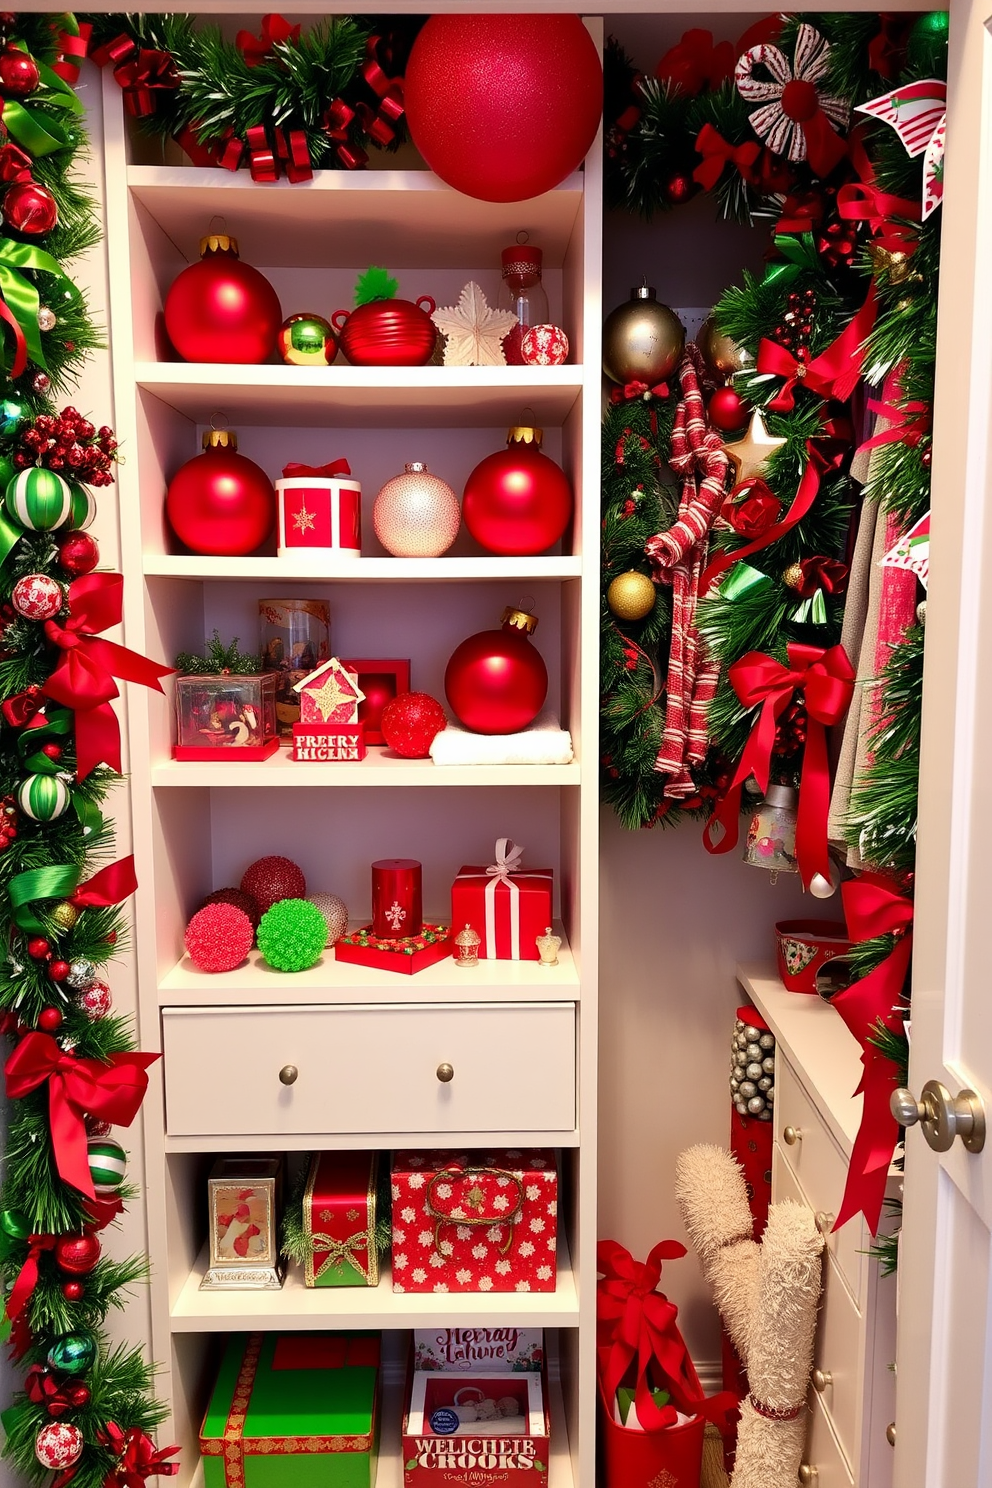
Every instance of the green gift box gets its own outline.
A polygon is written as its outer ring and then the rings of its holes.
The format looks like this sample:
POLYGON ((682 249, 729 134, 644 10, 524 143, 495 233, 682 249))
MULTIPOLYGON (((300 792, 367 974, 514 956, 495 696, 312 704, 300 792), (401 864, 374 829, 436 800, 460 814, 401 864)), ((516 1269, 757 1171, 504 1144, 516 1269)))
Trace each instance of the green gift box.
POLYGON ((231 1335, 200 1432, 205 1488, 374 1488, 379 1437, 379 1333, 290 1333, 231 1335))

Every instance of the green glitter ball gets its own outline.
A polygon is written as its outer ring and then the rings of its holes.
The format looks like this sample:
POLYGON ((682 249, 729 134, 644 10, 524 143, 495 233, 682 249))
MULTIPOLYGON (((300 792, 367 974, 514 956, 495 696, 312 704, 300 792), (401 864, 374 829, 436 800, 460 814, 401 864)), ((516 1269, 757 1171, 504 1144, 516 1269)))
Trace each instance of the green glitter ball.
POLYGON ((942 76, 948 39, 949 17, 947 11, 933 11, 922 15, 913 23, 907 39, 906 48, 907 59, 913 69, 923 75, 937 73, 942 76))
POLYGON ((323 915, 315 905, 304 899, 285 899, 276 903, 262 917, 257 930, 257 944, 265 959, 275 969, 290 972, 302 971, 316 964, 325 948, 327 928, 323 915))

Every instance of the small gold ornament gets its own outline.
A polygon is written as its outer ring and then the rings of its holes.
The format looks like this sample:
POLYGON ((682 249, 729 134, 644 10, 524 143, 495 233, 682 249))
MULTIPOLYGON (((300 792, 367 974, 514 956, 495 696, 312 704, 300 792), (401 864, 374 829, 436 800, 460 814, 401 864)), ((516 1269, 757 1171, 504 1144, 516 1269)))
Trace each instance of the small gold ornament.
POLYGON ((603 370, 607 377, 621 385, 640 381, 650 388, 670 376, 680 362, 685 347, 685 328, 670 308, 658 302, 654 288, 642 286, 632 290, 629 300, 612 311, 603 326, 603 370))
POLYGON ((51 921, 56 928, 63 932, 70 932, 75 926, 79 918, 80 910, 69 901, 60 901, 50 912, 51 921))
POLYGON ((732 339, 717 329, 712 317, 707 317, 696 336, 696 343, 710 372, 719 380, 729 379, 737 372, 744 370, 751 360, 749 353, 732 339))
POLYGON ((796 562, 787 567, 782 574, 782 581, 785 586, 794 590, 799 590, 803 582, 803 571, 800 563, 796 562))
POLYGON ((655 587, 649 576, 637 571, 629 571, 616 577, 610 584, 607 591, 607 603, 610 610, 617 618, 629 622, 643 620, 653 611, 656 599, 655 587))
POLYGON ((770 436, 760 411, 755 411, 752 415, 746 435, 733 443, 724 445, 724 451, 734 468, 734 483, 736 484, 762 474, 770 456, 787 442, 784 438, 770 436))

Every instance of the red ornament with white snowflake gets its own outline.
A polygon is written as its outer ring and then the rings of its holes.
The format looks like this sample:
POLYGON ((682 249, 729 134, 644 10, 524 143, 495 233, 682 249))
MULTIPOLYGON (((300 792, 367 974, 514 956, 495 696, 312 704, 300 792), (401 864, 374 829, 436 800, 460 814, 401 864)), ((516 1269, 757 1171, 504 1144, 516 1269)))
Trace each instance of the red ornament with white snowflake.
POLYGON ((78 1002, 80 1009, 90 1021, 97 1021, 107 1016, 113 1007, 111 990, 108 984, 101 980, 97 979, 87 985, 79 995, 78 1002))
POLYGON ((24 618, 36 621, 43 621, 56 616, 64 601, 63 589, 56 580, 45 574, 35 573, 24 576, 16 582, 11 593, 11 602, 16 612, 24 618))
POLYGON ((562 328, 551 324, 540 324, 529 328, 522 333, 520 346, 523 365, 538 366, 562 365, 566 362, 569 351, 568 337, 562 328))
POLYGON ((74 1466, 82 1455, 84 1440, 81 1429, 70 1422, 58 1420, 50 1423, 41 1428, 35 1440, 35 1456, 42 1466, 50 1470, 64 1470, 74 1466))
POLYGON ((554 1292, 556 1283, 558 1183, 554 1152, 550 1149, 505 1149, 466 1153, 450 1151, 395 1152, 392 1170, 392 1267, 394 1292, 554 1292))

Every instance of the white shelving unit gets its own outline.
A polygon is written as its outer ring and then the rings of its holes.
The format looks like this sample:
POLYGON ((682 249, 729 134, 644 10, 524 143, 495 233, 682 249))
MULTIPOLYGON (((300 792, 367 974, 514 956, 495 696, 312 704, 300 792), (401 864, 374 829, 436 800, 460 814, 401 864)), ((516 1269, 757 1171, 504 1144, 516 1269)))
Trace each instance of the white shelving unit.
MULTIPOLYGON (((175 763, 171 700, 136 688, 127 697, 134 838, 139 882, 135 916, 141 1047, 162 1050, 143 1111, 151 1281, 152 1354, 162 1368, 157 1389, 172 1411, 160 1438, 182 1444, 181 1488, 203 1484, 196 1437, 221 1334, 238 1329, 383 1328, 388 1345, 380 1488, 401 1484, 399 1365, 411 1326, 529 1324, 553 1329, 551 1488, 594 1483, 596 1163, 597 800, 601 169, 598 143, 581 171, 535 201, 504 205, 464 199, 426 171, 319 172, 307 185, 256 186, 245 172, 134 165, 117 83, 105 77, 107 219, 116 418, 126 462, 119 471, 126 643, 170 663, 180 649, 198 650, 214 629, 252 646, 259 599, 278 595, 325 598, 331 605, 333 650, 342 655, 411 656, 413 686, 441 695, 446 658, 465 635, 497 625, 503 605, 531 599, 541 622, 535 641, 549 666, 549 700, 573 735, 576 758, 569 766, 440 768, 373 749, 361 765, 296 765, 284 752, 260 764, 175 763), (206 1177, 214 1154, 333 1147, 555 1145, 562 1187, 557 1289, 553 1294, 394 1295, 388 1265, 377 1289, 307 1291, 292 1271, 280 1293, 200 1293, 206 1226, 206 1177), (162 298, 220 212, 246 259, 272 279, 287 314, 310 306, 326 314, 348 302, 356 273, 384 257, 404 293, 450 302, 470 277, 495 297, 500 252, 523 227, 543 250, 553 315, 568 327, 573 361, 560 369, 379 368, 188 365, 161 357, 162 298), (562 951, 558 968, 500 961, 466 975, 445 961, 411 978, 336 963, 331 951, 308 973, 279 975, 253 955, 241 969, 212 978, 192 970, 182 948, 184 924, 207 891, 235 882, 253 857, 280 851, 302 863, 310 887, 342 893, 357 921, 368 917, 369 863, 378 856, 417 856, 424 864, 425 915, 445 919, 451 880, 463 862, 485 861, 499 835, 526 844, 526 863, 554 869, 562 951), (188 1066, 173 1030, 209 1028, 204 1084, 230 1090, 252 1069, 279 1073, 261 1030, 303 1019, 357 1018, 369 1039, 353 1072, 369 1108, 410 1074, 400 1048, 383 1051, 374 1034, 394 1005, 406 1017, 422 1007, 426 1026, 470 1030, 482 1015, 498 1020, 485 1089, 474 1088, 472 1130, 296 1131, 280 1106, 263 1133, 218 1117, 178 1121, 164 1099, 188 1066), (365 556, 360 560, 201 557, 180 551, 163 518, 167 483, 218 414, 273 479, 286 461, 347 457, 364 488, 365 556), (458 489, 473 466, 502 443, 500 429, 525 420, 545 427, 545 449, 564 466, 576 490, 576 520, 557 552, 534 558, 493 558, 461 535, 450 557, 394 560, 373 539, 370 506, 379 484, 418 457, 458 489), (536 1016, 570 1031, 555 1060, 565 1071, 567 1120, 546 1131, 520 1114, 512 1073, 536 1016)), ((435 1102, 433 1067, 420 1105, 435 1102)), ((191 1084, 201 1081, 200 1058, 189 1060, 191 1084)))

